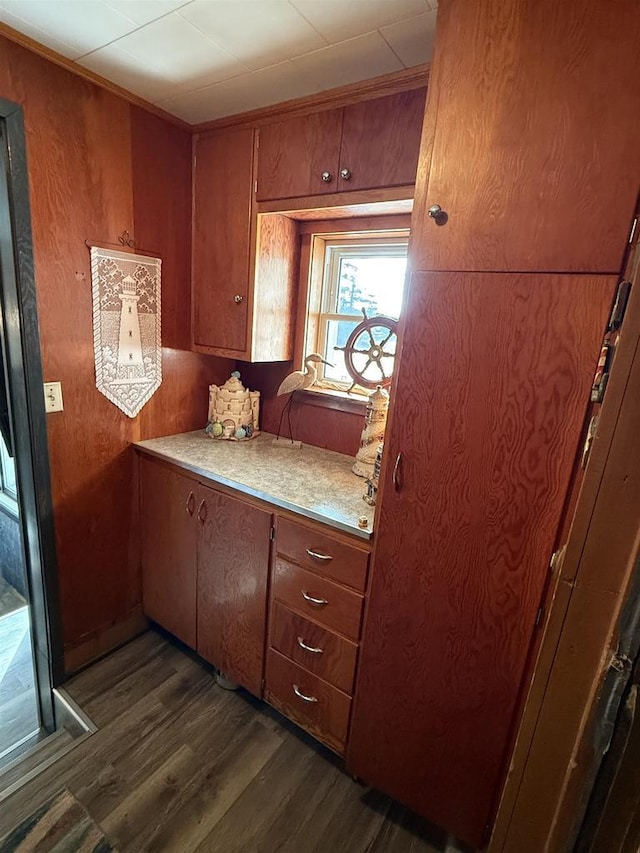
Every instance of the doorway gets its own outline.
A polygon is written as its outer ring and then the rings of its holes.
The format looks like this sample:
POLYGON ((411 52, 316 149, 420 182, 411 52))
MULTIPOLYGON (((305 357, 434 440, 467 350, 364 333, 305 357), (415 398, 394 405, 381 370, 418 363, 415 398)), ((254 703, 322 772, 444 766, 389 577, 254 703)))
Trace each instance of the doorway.
POLYGON ((35 285, 23 115, 20 107, 0 98, 0 612, 0 768, 56 728, 52 689, 64 676, 55 562, 55 548, 35 285))

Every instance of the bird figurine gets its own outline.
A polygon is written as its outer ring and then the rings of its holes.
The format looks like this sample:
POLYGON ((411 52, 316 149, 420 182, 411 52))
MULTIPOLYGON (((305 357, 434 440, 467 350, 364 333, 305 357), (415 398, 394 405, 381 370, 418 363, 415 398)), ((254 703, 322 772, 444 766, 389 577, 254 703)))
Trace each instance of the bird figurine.
POLYGON ((304 360, 305 369, 293 372, 286 376, 280 385, 277 392, 277 396, 309 388, 317 381, 317 370, 313 364, 322 363, 329 366, 334 366, 317 353, 312 353, 304 360))
POLYGON ((317 381, 317 370, 314 365, 320 363, 333 366, 330 362, 326 361, 319 353, 312 353, 305 358, 304 363, 305 369, 293 372, 286 376, 278 388, 277 395, 291 394, 281 412, 276 441, 280 440, 283 418, 287 416, 290 446, 300 446, 300 442, 294 442, 292 433, 291 416, 291 409, 295 392, 311 387, 317 381))

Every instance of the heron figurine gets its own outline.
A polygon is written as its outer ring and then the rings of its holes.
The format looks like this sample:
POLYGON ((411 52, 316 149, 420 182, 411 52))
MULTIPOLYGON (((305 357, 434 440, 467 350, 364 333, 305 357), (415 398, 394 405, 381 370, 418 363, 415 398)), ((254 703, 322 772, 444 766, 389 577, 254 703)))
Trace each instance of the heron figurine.
POLYGON ((285 413, 287 414, 290 441, 293 442, 291 422, 290 416, 294 393, 297 391, 306 389, 314 385, 317 380, 317 368, 313 365, 321 363, 329 366, 333 366, 330 362, 326 361, 319 353, 312 353, 305 358, 304 363, 304 370, 294 371, 286 376, 281 383, 277 392, 277 397, 286 394, 291 395, 282 410, 278 428, 278 439, 280 435, 282 423, 285 413))

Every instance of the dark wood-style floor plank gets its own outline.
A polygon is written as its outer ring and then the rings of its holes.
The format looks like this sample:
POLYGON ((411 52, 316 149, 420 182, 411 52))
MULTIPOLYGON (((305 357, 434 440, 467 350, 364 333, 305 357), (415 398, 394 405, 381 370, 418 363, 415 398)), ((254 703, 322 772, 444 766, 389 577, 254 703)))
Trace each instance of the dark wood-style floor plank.
POLYGON ((120 853, 325 853, 438 853, 446 848, 445 838, 383 795, 362 786, 345 773, 339 759, 264 704, 242 692, 226 692, 216 685, 210 667, 152 630, 80 674, 64 685, 73 699, 99 724, 99 731, 85 739, 5 801, 0 812, 0 838, 64 786, 72 792, 120 853))

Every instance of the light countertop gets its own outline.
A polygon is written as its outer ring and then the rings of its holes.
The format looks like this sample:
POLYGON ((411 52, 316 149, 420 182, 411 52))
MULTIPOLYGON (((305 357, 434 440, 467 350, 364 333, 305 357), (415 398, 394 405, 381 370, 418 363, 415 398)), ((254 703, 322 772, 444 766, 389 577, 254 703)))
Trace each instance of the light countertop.
POLYGON ((354 461, 352 457, 304 444, 300 450, 273 446, 274 435, 263 433, 251 440, 239 442, 211 439, 202 430, 138 442, 134 445, 138 450, 173 463, 213 483, 218 483, 290 511, 368 540, 372 534, 374 509, 362 499, 366 488, 364 479, 350 471, 354 461), (362 515, 367 518, 367 529, 358 528, 358 520, 362 515))

